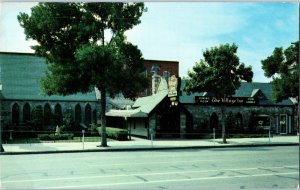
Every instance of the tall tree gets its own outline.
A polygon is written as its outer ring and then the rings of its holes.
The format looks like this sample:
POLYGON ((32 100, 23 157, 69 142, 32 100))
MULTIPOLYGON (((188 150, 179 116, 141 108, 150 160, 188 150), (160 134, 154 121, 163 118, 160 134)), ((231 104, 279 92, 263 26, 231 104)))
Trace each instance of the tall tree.
MULTIPOLYGON (((185 89, 188 93, 201 92, 208 92, 212 93, 219 98, 223 98, 230 97, 235 94, 235 90, 240 87, 241 81, 245 81, 250 82, 252 81, 253 74, 251 66, 247 67, 242 63, 241 64, 237 55, 236 55, 238 47, 234 44, 227 44, 223 45, 219 45, 218 47, 213 47, 204 51, 203 54, 204 59, 202 59, 193 67, 193 71, 188 71, 188 76, 186 80, 186 84, 185 89)), ((222 133, 223 143, 227 143, 226 140, 225 117, 226 110, 223 104, 221 104, 222 126, 222 133)))
POLYGON ((106 103, 106 94, 108 93, 112 96, 118 93, 122 92, 125 97, 134 98, 137 92, 146 88, 148 82, 145 76, 142 74, 143 68, 142 54, 138 47, 127 41, 124 32, 132 28, 136 25, 140 23, 140 18, 144 10, 144 3, 40 3, 31 9, 31 15, 21 12, 18 16, 19 23, 24 29, 26 37, 37 41, 38 45, 32 47, 37 55, 45 57, 47 61, 48 67, 46 75, 41 82, 43 91, 48 95, 56 94, 61 95, 66 95, 81 92, 85 93, 91 91, 96 87, 101 91, 101 107, 102 137, 101 146, 107 146, 105 125, 106 125, 105 113, 106 103))
POLYGON ((291 97, 297 97, 299 92, 299 53, 299 40, 298 42, 293 43, 287 48, 285 50, 281 47, 276 47, 271 55, 265 59, 261 61, 263 70, 266 77, 272 77, 273 97, 275 101, 279 101, 291 97))

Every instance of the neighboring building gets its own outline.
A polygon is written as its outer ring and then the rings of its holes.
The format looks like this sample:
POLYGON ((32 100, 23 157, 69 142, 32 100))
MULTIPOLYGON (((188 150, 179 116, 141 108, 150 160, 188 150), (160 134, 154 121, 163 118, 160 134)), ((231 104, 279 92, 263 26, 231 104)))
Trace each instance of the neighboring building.
MULTIPOLYGON (((270 128, 273 134, 296 134, 297 130, 297 125, 295 109, 295 103, 290 99, 286 99, 279 102, 272 102, 272 83, 258 83, 254 82, 252 83, 241 83, 241 86, 236 91, 234 96, 223 101, 225 105, 227 118, 229 121, 227 125, 227 133, 251 133, 253 127, 259 128, 267 130, 270 128)), ((191 133, 212 133, 214 127, 216 131, 221 131, 221 110, 220 106, 223 100, 214 97, 206 93, 196 93, 188 95, 183 91, 180 101, 189 111, 193 116, 193 126, 190 130, 191 133)), ((183 80, 182 90, 184 86, 184 82, 183 80)))
MULTIPOLYGON (((295 114, 295 105, 290 98, 276 103, 272 101, 272 85, 269 83, 241 83, 240 89, 237 89, 234 96, 223 100, 219 99, 208 93, 196 93, 189 95, 183 91, 185 83, 184 79, 181 84, 181 92, 178 93, 179 97, 179 102, 176 106, 172 106, 168 93, 168 85, 163 76, 159 78, 160 83, 157 92, 150 96, 138 98, 132 107, 134 110, 112 110, 106 114, 111 122, 111 126, 128 129, 132 135, 150 138, 152 131, 155 137, 170 137, 193 138, 205 138, 210 137, 215 129, 217 135, 221 136, 221 112, 220 103, 223 101, 226 111, 226 125, 227 135, 250 133, 263 133, 267 135, 269 129, 272 134, 296 134, 297 130, 297 124, 295 114)), ((156 83, 154 77, 152 83, 156 83)))
POLYGON ((44 76, 46 67, 45 60, 44 58, 38 57, 32 54, 22 53, 1 53, 0 55, 0 80, 2 84, 2 92, 1 96, 3 110, 2 115, 3 120, 2 125, 7 129, 12 129, 21 128, 28 125, 32 117, 32 110, 38 107, 42 109, 43 119, 43 124, 44 128, 60 123, 64 120, 67 112, 70 112, 76 124, 82 123, 88 126, 93 122, 96 122, 99 108, 94 91, 85 94, 79 93, 74 95, 64 96, 47 96, 42 94, 39 80, 44 76), (54 114, 59 122, 57 123, 51 119, 54 114))
POLYGON ((150 96, 138 98, 135 102, 131 109, 127 110, 111 110, 106 114, 107 118, 107 125, 120 128, 127 128, 130 132, 131 135, 142 137, 150 139, 152 133, 154 138, 159 137, 174 137, 178 138, 181 137, 183 138, 189 121, 191 117, 190 113, 180 104, 176 106, 171 106, 171 102, 168 96, 168 85, 166 79, 160 76, 160 83, 156 92, 150 96))
MULTIPOLYGON (((175 61, 170 61, 152 60, 144 60, 144 64, 145 70, 146 75, 149 79, 151 81, 153 76, 153 74, 155 71, 157 75, 161 76, 165 76, 165 78, 168 78, 169 76, 176 75, 178 78, 179 74, 179 62, 175 61)), ((152 83, 150 83, 149 86, 144 92, 140 93, 139 97, 140 96, 149 96, 153 94, 153 88, 152 83)), ((158 83, 160 82, 158 81, 157 81, 158 83)))
MULTIPOLYGON (((45 59, 29 53, 16 53, 0 52, 0 82, 2 85, 2 91, 0 92, 1 104, 1 124, 5 129, 14 130, 16 129, 21 130, 30 125, 32 118, 33 110, 38 107, 41 110, 43 118, 42 124, 44 130, 60 124, 66 119, 67 115, 70 115, 74 126, 83 125, 88 126, 92 123, 97 123, 100 113, 100 93, 95 90, 85 94, 79 93, 73 95, 61 96, 55 95, 49 96, 43 95, 40 86, 40 79, 45 75, 46 65, 45 59)), ((133 105, 133 101, 127 99, 120 95, 116 96, 116 98, 112 99, 107 95, 107 110, 112 109, 123 109, 128 105, 133 105)))

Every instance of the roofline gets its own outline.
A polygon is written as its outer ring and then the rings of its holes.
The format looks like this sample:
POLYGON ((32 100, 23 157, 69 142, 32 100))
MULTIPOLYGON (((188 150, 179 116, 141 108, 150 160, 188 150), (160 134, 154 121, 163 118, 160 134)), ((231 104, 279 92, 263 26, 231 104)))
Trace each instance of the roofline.
POLYGON ((36 56, 36 54, 35 53, 23 52, 1 52, 0 50, 0 54, 10 54, 23 55, 27 55, 36 56))
POLYGON ((165 60, 156 60, 148 59, 144 59, 144 61, 155 62, 166 62, 179 64, 179 61, 175 61, 165 60))
POLYGON ((247 83, 252 84, 250 83, 254 84, 252 83, 258 84, 256 83, 265 84, 273 84, 270 82, 261 82, 257 81, 259 82, 251 81, 253 82, 247 82, 243 81, 240 83, 247 83))
MULTIPOLYGON (((27 55, 38 56, 33 52, 34 53, 26 52, 4 52, 0 51, 0 54, 10 54, 23 55, 27 55)), ((144 59, 144 60, 144 61, 153 62, 166 62, 179 64, 179 61, 162 60, 144 59)))

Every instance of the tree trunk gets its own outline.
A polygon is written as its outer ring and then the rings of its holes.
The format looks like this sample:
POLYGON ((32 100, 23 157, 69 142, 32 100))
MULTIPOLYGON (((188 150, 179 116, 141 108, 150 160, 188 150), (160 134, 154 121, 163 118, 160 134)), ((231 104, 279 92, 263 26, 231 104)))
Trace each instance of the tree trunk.
POLYGON ((222 124, 222 135, 223 143, 226 144, 227 143, 226 138, 226 128, 225 119, 226 121, 225 114, 225 109, 223 103, 221 106, 221 112, 222 122, 221 120, 222 124))
POLYGON ((106 92, 105 88, 102 88, 101 91, 101 147, 107 147, 108 145, 107 146, 106 130, 106 115, 105 117, 106 109, 106 92))

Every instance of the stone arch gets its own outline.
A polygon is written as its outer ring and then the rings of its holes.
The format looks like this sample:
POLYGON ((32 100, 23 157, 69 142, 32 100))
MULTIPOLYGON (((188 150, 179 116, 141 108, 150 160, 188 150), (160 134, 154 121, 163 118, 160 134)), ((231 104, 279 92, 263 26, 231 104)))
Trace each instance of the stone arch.
POLYGON ((235 119, 235 126, 237 130, 243 130, 244 126, 243 128, 243 117, 241 113, 240 112, 236 114, 235 119))
POLYGON ((226 122, 225 120, 226 124, 226 130, 229 132, 233 132, 234 130, 234 125, 235 119, 232 111, 229 111, 226 117, 226 122))
POLYGON ((20 116, 20 112, 18 103, 14 103, 12 107, 12 125, 14 126, 18 126, 19 124, 20 116))
POLYGON ((29 104, 30 103, 26 103, 23 107, 23 122, 24 124, 28 124, 30 122, 31 118, 31 108, 29 104))
POLYGON ((213 112, 210 117, 210 127, 211 129, 215 128, 217 131, 219 124, 219 120, 218 115, 214 112, 213 112))
POLYGON ((57 103, 54 108, 54 124, 57 125, 61 125, 63 121, 62 106, 58 103, 57 103))
POLYGON ((77 124, 81 123, 81 107, 79 103, 75 106, 75 124, 77 124))
POLYGON ((97 110, 95 108, 93 111, 93 121, 96 125, 97 123, 97 110))
POLYGON ((91 108, 90 104, 87 104, 85 107, 85 122, 86 126, 89 126, 91 124, 92 118, 91 108))
POLYGON ((48 126, 52 124, 52 113, 51 108, 49 104, 50 103, 46 103, 44 107, 44 125, 48 126))

